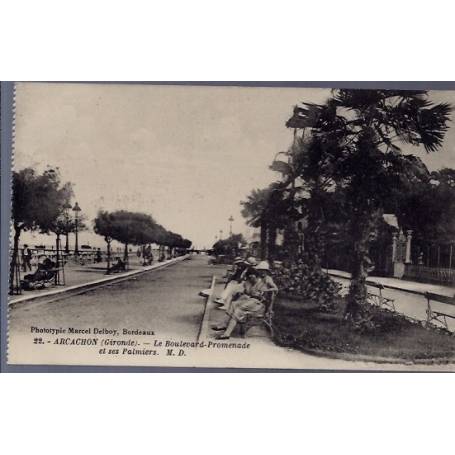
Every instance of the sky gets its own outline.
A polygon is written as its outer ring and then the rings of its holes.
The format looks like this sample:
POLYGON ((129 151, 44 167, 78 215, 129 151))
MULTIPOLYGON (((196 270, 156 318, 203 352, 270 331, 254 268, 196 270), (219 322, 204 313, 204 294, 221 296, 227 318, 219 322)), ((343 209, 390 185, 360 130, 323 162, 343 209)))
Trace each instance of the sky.
MULTIPOLYGON (((321 103, 331 94, 328 89, 282 88, 158 86, 138 84, 19 83, 16 87, 16 111, 15 170, 31 166, 41 171, 49 165, 60 169, 63 182, 73 182, 75 197, 90 224, 99 209, 110 210, 122 209, 149 213, 163 226, 191 240, 196 247, 209 247, 222 230, 225 238, 230 230, 228 218, 233 215, 233 232, 250 233, 240 212, 240 203, 253 189, 266 186, 278 176, 267 168, 277 153, 286 150, 292 142, 292 132, 285 127, 285 123, 292 113, 293 106, 301 101, 321 103)), ((430 155, 413 147, 405 149, 420 156, 431 170, 455 166, 455 127, 447 133, 443 150, 430 155)), ((91 231, 81 232, 79 242, 103 247, 105 242, 91 231)), ((451 102, 455 107, 455 92, 432 91, 431 100, 451 102)), ((53 242, 45 236, 26 234, 23 239, 33 244, 53 242)))

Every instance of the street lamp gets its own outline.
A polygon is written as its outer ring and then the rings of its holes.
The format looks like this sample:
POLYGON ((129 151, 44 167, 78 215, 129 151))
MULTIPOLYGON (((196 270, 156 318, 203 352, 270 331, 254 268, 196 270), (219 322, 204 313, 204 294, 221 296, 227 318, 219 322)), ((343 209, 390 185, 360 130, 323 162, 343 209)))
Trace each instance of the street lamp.
POLYGON ((69 210, 72 209, 71 204, 68 203, 70 202, 66 202, 63 206, 63 211, 65 222, 65 238, 66 236, 65 245, 65 251, 67 255, 69 252, 69 229, 70 219, 69 210))
POLYGON ((232 235, 232 224, 234 220, 233 216, 231 215, 229 219, 228 220, 230 223, 230 238, 232 235))
POLYGON ((79 207, 78 202, 75 202, 75 204, 73 208, 71 209, 74 211, 75 215, 75 248, 74 253, 77 257, 79 253, 78 244, 78 227, 79 217, 79 213, 81 210, 80 205, 79 207))
POLYGON ((219 231, 220 235, 219 237, 220 239, 221 240, 222 240, 223 232, 223 230, 221 230, 219 231))

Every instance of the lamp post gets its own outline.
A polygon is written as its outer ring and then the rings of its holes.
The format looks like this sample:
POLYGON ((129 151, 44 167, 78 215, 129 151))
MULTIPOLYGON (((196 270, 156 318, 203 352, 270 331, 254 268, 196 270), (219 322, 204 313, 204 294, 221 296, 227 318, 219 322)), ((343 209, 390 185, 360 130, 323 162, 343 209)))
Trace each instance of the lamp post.
POLYGON ((65 251, 67 255, 69 252, 69 230, 70 218, 69 211, 72 207, 70 206, 72 205, 67 202, 66 202, 63 207, 63 211, 65 223, 66 230, 65 235, 65 251))
POLYGON ((233 216, 231 215, 229 219, 228 220, 230 223, 230 238, 232 235, 232 224, 234 220, 233 216))
POLYGON ((75 248, 74 253, 77 257, 79 255, 78 242, 78 228, 79 216, 79 212, 82 210, 76 201, 75 204, 73 208, 71 209, 74 211, 75 215, 75 248))

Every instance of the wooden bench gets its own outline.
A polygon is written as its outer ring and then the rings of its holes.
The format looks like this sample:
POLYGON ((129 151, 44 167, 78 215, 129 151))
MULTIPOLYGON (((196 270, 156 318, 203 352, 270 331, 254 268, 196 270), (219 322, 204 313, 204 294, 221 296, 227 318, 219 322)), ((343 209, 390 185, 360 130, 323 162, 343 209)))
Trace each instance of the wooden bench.
POLYGON ((425 297, 427 300, 427 307, 426 311, 427 317, 426 324, 427 326, 431 325, 435 321, 441 323, 448 330, 449 330, 447 318, 455 319, 455 314, 452 314, 440 311, 436 311, 432 308, 431 303, 432 301, 444 304, 455 306, 455 297, 451 297, 428 292, 426 292, 425 297))
POLYGON ((273 318, 274 304, 276 299, 277 293, 276 291, 268 293, 268 297, 265 301, 265 311, 263 317, 252 316, 248 316, 244 321, 239 323, 240 335, 244 338, 248 330, 254 326, 263 325, 267 327, 270 332, 270 334, 273 338, 273 318))
POLYGON ((389 309, 393 311, 396 311, 394 303, 394 299, 388 298, 384 296, 382 292, 385 288, 381 283, 370 281, 366 281, 367 286, 373 287, 378 289, 378 294, 370 293, 366 293, 370 304, 375 305, 379 307, 384 307, 389 309))

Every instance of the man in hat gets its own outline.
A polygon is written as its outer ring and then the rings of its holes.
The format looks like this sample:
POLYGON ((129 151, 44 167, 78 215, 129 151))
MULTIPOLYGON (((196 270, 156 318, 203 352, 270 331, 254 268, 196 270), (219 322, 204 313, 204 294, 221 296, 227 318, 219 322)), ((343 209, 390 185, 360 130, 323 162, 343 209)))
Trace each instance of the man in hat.
POLYGON ((31 263, 32 257, 32 253, 30 249, 27 244, 24 244, 24 246, 22 250, 22 261, 23 271, 26 272, 28 267, 28 271, 32 271, 31 263))
POLYGON ((243 291, 243 283, 249 270, 255 267, 257 263, 254 257, 250 257, 245 260, 239 257, 234 262, 234 266, 235 270, 225 288, 221 294, 219 298, 215 299, 215 303, 221 305, 219 309, 227 310, 229 307, 234 295, 243 291))

